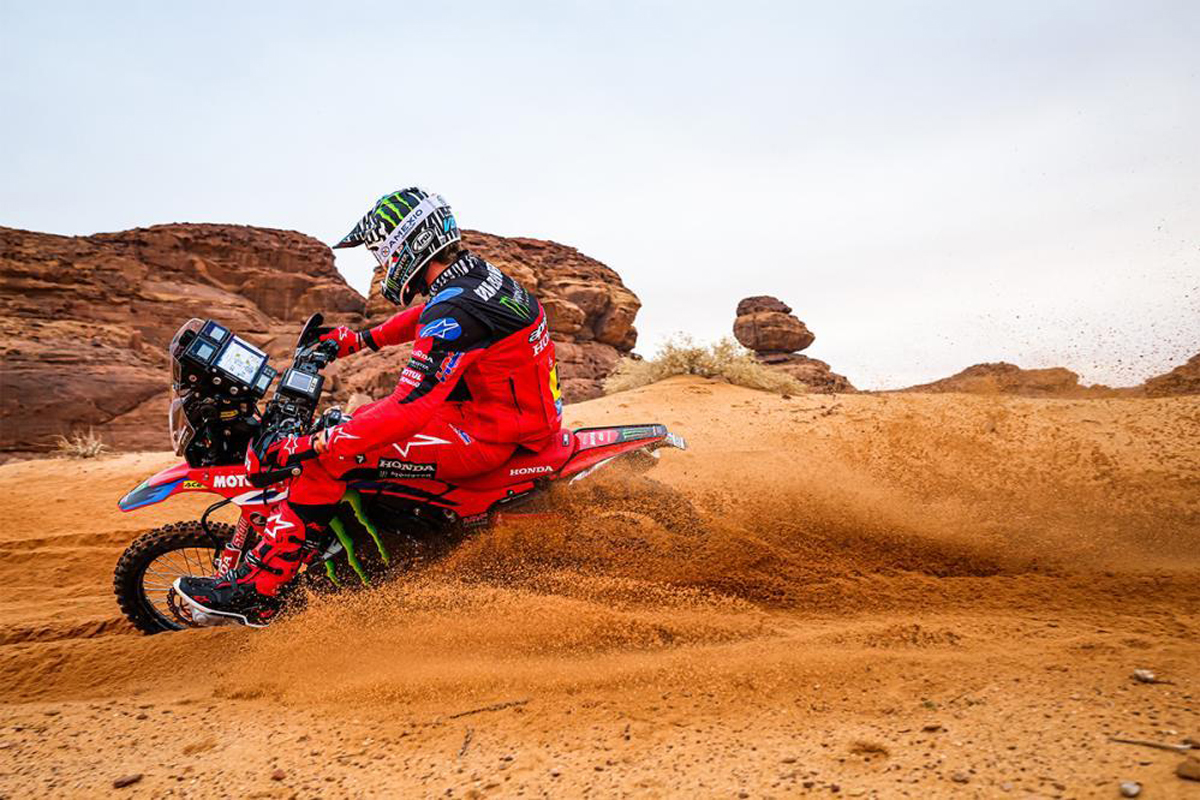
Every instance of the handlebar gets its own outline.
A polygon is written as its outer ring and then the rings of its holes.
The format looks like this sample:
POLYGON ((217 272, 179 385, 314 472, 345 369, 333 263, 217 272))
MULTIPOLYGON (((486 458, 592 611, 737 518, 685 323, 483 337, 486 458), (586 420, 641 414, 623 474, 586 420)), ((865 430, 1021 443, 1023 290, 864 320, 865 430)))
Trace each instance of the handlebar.
POLYGON ((301 470, 298 466, 286 469, 257 473, 252 473, 247 476, 247 481, 253 488, 264 488, 292 477, 299 475, 301 470))

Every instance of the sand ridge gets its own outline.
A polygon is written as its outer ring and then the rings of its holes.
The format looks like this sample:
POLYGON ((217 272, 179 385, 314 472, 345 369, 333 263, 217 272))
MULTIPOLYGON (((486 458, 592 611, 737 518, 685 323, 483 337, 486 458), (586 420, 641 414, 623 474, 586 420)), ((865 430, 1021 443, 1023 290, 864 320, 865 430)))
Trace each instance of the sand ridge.
POLYGON ((120 494, 174 458, 163 454, 129 454, 88 462, 39 461, 0 466, 0 493, 6 498, 0 550, 0 795, 110 795, 116 776, 143 774, 125 793, 149 796, 573 796, 588 793, 776 797, 835 792, 849 796, 1114 796, 1119 780, 1139 780, 1157 797, 1185 797, 1193 788, 1171 774, 1179 755, 1108 742, 1110 734, 1174 742, 1200 735, 1200 398, 1063 400, 916 394, 779 397, 695 378, 675 379, 567 408, 571 425, 661 421, 689 437, 691 450, 665 453, 653 477, 690 497, 704 513, 705 531, 673 538, 646 521, 585 517, 581 525, 510 525, 483 532, 438 565, 376 590, 326 600, 266 631, 218 630, 143 638, 129 632, 109 595, 109 576, 121 548, 140 531, 197 513, 204 501, 190 498, 125 516, 114 509, 120 494), (1134 668, 1151 668, 1174 683, 1145 686, 1129 678, 1134 668))

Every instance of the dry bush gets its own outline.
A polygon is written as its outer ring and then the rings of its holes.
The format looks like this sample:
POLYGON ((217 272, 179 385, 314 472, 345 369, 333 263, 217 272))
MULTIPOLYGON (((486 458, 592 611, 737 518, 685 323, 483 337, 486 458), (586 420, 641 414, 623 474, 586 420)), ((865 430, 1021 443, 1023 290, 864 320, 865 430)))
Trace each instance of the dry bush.
POLYGON ((804 386, 788 374, 773 370, 756 360, 752 353, 727 337, 708 347, 697 345, 688 337, 678 337, 667 341, 653 358, 644 360, 623 359, 603 384, 606 394, 637 388, 676 375, 697 375, 705 377, 723 379, 735 385, 782 394, 799 394, 805 391, 804 386))
POLYGON ((94 458, 108 451, 108 447, 95 432, 94 429, 89 428, 87 432, 78 431, 72 434, 69 438, 61 435, 57 437, 55 452, 60 457, 79 459, 94 458))

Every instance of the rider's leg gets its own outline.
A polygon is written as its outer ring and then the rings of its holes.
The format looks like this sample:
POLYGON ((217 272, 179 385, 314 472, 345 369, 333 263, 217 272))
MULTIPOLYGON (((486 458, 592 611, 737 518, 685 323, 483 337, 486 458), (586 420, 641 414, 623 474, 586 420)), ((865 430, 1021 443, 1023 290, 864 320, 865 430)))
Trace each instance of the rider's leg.
POLYGON ((319 460, 329 473, 351 477, 356 470, 368 470, 369 477, 396 478, 432 478, 453 482, 489 471, 501 465, 511 457, 516 448, 516 444, 486 442, 476 439, 465 420, 459 403, 445 403, 420 431, 405 440, 386 444, 359 457, 341 457, 331 461, 324 457, 319 460))
POLYGON ((346 486, 326 470, 318 459, 305 466, 300 475, 289 481, 287 501, 279 504, 269 517, 259 544, 247 554, 246 561, 254 568, 243 580, 252 581, 256 591, 261 595, 273 596, 296 575, 301 565, 309 563, 328 543, 329 526, 346 486))
POLYGON ((277 596, 281 588, 294 579, 301 565, 308 563, 327 544, 330 524, 345 487, 316 461, 310 461, 301 474, 289 482, 289 500, 276 506, 269 517, 260 541, 236 569, 215 578, 186 577, 176 582, 176 590, 194 605, 211 614, 232 617, 254 625, 266 624, 278 609, 277 596))

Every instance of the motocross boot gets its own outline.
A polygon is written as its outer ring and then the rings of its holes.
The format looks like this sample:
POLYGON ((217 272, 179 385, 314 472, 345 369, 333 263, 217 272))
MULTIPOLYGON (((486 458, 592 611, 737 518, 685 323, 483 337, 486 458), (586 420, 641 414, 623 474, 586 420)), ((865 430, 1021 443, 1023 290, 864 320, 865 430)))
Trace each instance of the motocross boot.
POLYGON ((328 521, 303 520, 291 506, 284 504, 269 520, 260 543, 248 553, 238 567, 217 577, 181 577, 174 582, 174 590, 188 606, 194 621, 200 624, 218 624, 221 617, 251 627, 264 627, 276 617, 282 605, 279 592, 295 578, 301 565, 310 563, 329 541, 328 521))

